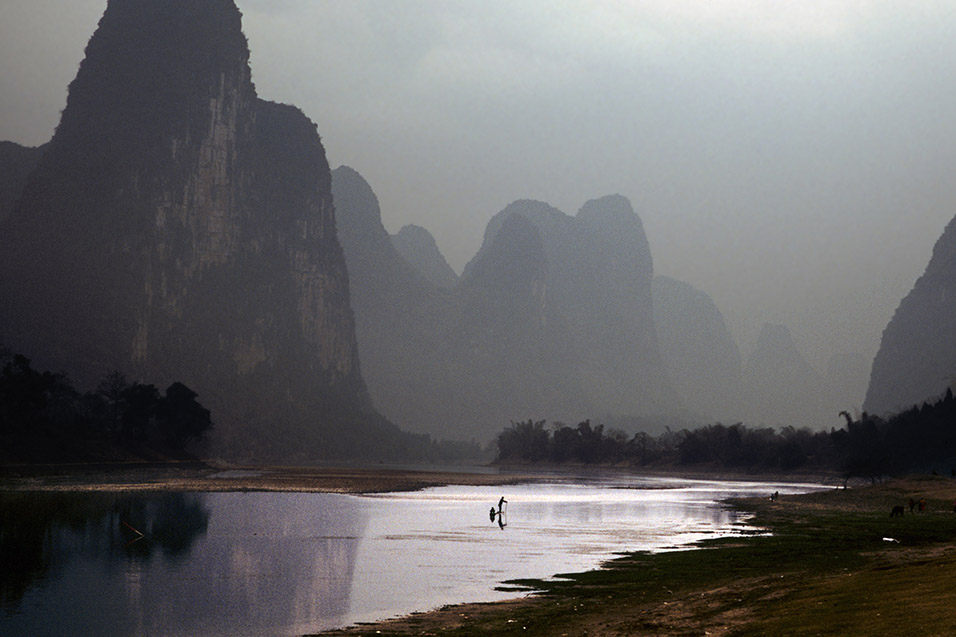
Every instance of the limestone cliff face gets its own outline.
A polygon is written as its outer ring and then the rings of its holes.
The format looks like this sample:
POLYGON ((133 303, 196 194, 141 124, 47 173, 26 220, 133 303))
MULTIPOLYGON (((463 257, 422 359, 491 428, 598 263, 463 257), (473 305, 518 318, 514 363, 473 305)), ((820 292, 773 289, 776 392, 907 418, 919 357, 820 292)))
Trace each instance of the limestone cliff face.
POLYGON ((42 155, 43 147, 27 147, 7 141, 0 141, 0 225, 11 214, 28 178, 42 155))
POLYGON ((934 247, 932 256, 926 270, 900 304, 883 333, 880 348, 873 362, 864 408, 871 413, 880 415, 909 408, 924 401, 938 398, 956 380, 956 217, 949 223, 934 247))
POLYGON ((252 84, 240 13, 231 0, 111 0, 87 49, 53 140, 25 187, 20 204, 4 226, 0 292, 13 301, 0 311, 0 337, 45 365, 69 371, 83 386, 115 368, 158 385, 178 379, 197 390, 216 418, 221 436, 233 445, 274 451, 302 444, 281 442, 285 433, 304 433, 312 447, 302 455, 335 454, 336 426, 372 418, 359 366, 344 258, 336 236, 330 172, 316 127, 296 108, 259 100, 252 84))

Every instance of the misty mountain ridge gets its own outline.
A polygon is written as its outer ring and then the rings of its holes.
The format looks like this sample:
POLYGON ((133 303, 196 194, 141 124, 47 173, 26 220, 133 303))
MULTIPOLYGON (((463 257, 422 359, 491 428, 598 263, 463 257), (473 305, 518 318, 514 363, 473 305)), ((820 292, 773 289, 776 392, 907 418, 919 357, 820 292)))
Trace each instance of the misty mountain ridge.
MULTIPOLYGON (((707 294, 670 277, 654 277, 650 248, 639 219, 625 197, 616 195, 590 200, 573 217, 541 201, 517 200, 493 216, 486 227, 483 243, 454 286, 442 285, 426 276, 427 265, 414 266, 389 243, 378 202, 369 184, 350 167, 333 170, 333 183, 343 243, 350 271, 363 369, 376 406, 407 429, 485 438, 510 422, 532 417, 571 423, 593 416, 622 427, 655 429, 718 420, 815 427, 833 426, 838 411, 859 406, 861 356, 849 354, 833 358, 827 381, 806 362, 785 325, 766 325, 746 367, 721 313, 707 294)), ((435 263, 440 255, 426 230, 417 231, 420 249, 435 263)))
POLYGON ((799 351, 788 328, 784 325, 767 323, 761 330, 756 346, 744 364, 744 388, 743 405, 746 419, 752 422, 774 425, 778 424, 793 425, 797 424, 814 427, 825 427, 834 423, 836 414, 829 409, 824 398, 826 394, 823 378, 806 360, 799 351))
MULTIPOLYGON (((333 170, 333 185, 343 246, 350 273, 363 370, 376 407, 408 429, 488 438, 510 421, 530 416, 569 420, 588 418, 592 414, 657 414, 674 411, 679 402, 662 366, 651 316, 652 259, 641 222, 625 198, 617 195, 589 201, 574 218, 542 202, 517 201, 493 217, 486 228, 484 244, 452 288, 425 277, 422 266, 411 268, 388 240, 374 192, 351 168, 333 170)), ((422 248, 432 253, 432 242, 422 241, 422 248)))
POLYGON ((458 282, 459 278, 440 251, 434 238, 428 230, 420 226, 414 225, 404 225, 396 234, 390 235, 393 245, 400 255, 405 260, 435 285, 445 288, 453 288, 458 282))
POLYGON ((463 278, 482 260, 509 216, 517 214, 531 222, 540 234, 548 264, 544 283, 549 303, 564 322, 567 332, 565 336, 575 363, 573 373, 589 400, 606 413, 635 415, 669 413, 679 409, 680 402, 666 375, 653 324, 651 289, 653 270, 650 248, 640 220, 624 196, 612 195, 586 202, 574 218, 542 202, 525 200, 512 203, 489 221, 482 246, 464 271, 463 278))
POLYGON ((705 293, 684 282, 658 274, 653 281, 653 304, 654 320, 662 355, 670 377, 689 410, 705 421, 714 419, 727 421, 741 418, 740 403, 743 390, 743 367, 740 353, 721 313, 712 299, 705 293))
MULTIPOLYGON (((859 358, 833 359, 826 383, 805 361, 784 326, 767 326, 744 366, 723 317, 708 295, 676 280, 654 276, 650 244, 629 199, 619 194, 591 199, 572 216, 541 201, 517 200, 489 219, 481 247, 458 277, 427 230, 409 225, 392 237, 384 228, 376 194, 360 174, 345 165, 331 172, 315 125, 297 108, 261 100, 252 83, 240 13, 231 0, 110 2, 71 88, 62 119, 50 144, 36 149, 1 143, 0 209, 0 339, 46 368, 62 369, 86 387, 114 369, 162 386, 180 380, 196 390, 215 415, 220 449, 276 458, 386 454, 408 441, 375 410, 413 431, 486 440, 513 420, 671 422, 676 418, 727 418, 772 424, 829 425, 834 405, 859 389, 859 358)), ((941 238, 924 279, 943 281, 927 294, 945 305, 953 249, 941 238)))
POLYGON ((19 201, 0 231, 0 336, 11 348, 37 360, 39 366, 64 370, 87 387, 113 370, 163 386, 177 380, 193 388, 214 414, 219 452, 235 457, 295 460, 388 453, 405 444, 401 432, 374 413, 360 372, 345 263, 336 235, 330 172, 316 127, 297 108, 259 100, 252 82, 240 12, 231 0, 144 0, 110 3, 88 45, 55 134, 23 188, 19 201))
POLYGON ((449 292, 432 284, 399 255, 382 223, 378 201, 372 189, 360 174, 346 166, 340 166, 331 173, 339 236, 348 268, 357 339, 364 378, 374 404, 393 421, 411 430, 448 433, 448 428, 431 428, 435 419, 432 401, 439 401, 451 391, 448 377, 440 372, 438 347, 443 329, 441 321, 453 302, 449 292))
POLYGON ((857 352, 836 352, 828 359, 825 377, 825 383, 828 396, 830 411, 837 414, 841 411, 856 412, 861 411, 869 379, 869 364, 863 355, 857 352))

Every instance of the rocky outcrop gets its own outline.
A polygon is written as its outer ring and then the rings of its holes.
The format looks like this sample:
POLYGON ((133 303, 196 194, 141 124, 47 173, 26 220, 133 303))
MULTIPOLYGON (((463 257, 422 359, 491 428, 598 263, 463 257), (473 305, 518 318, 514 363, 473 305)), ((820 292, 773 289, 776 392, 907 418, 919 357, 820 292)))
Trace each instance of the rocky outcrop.
POLYGON ((434 238, 427 229, 414 225, 404 225, 397 234, 391 235, 392 244, 403 259, 421 273, 431 283, 443 288, 452 288, 458 283, 458 277, 439 250, 434 238))
POLYGON ((868 412, 880 415, 909 408, 924 401, 939 398, 956 379, 956 217, 948 224, 934 247, 931 259, 924 273, 900 304, 883 333, 880 347, 873 362, 864 407, 868 412))
POLYGON ((653 304, 654 322, 662 354, 670 378, 687 408, 700 419, 726 421, 742 417, 739 412, 743 378, 741 356, 722 314, 708 295, 686 283, 665 276, 655 276, 653 282, 653 304))
POLYGON ((371 410, 359 367, 345 262, 336 234, 330 172, 316 127, 296 108, 258 100, 251 78, 240 14, 232 0, 112 0, 88 46, 57 131, 24 189, 19 206, 3 226, 0 295, 9 300, 0 311, 0 336, 45 367, 67 370, 80 384, 91 384, 113 368, 161 386, 178 379, 197 391, 216 419, 221 452, 237 455, 303 460, 368 451, 374 455, 400 435, 371 410))
POLYGON ((43 147, 27 147, 6 141, 0 141, 0 225, 12 213, 14 206, 22 191, 30 174, 33 170, 42 155, 43 147))

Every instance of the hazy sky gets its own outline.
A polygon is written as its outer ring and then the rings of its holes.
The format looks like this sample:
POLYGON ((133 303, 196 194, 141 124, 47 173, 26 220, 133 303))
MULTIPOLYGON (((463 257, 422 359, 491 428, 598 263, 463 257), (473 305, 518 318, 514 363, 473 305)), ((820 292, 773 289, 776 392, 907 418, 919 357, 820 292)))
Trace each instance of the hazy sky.
MULTIPOLYGON (((616 192, 628 196, 644 222, 658 273, 680 278, 709 293, 728 319, 746 356, 763 321, 787 324, 810 361, 823 372, 829 353, 854 350, 873 357, 883 328, 928 261, 933 244, 956 211, 956 2, 940 1, 736 0, 578 1, 238 0, 250 45, 254 81, 262 98, 297 104, 319 127, 332 167, 347 163, 366 177, 379 197, 386 226, 392 233, 408 222, 428 227, 456 271, 478 250, 487 219, 517 198, 538 198, 572 214, 588 199, 616 192)), ((85 45, 106 5, 105 0, 0 0, 0 138, 36 146, 51 137, 85 45)))

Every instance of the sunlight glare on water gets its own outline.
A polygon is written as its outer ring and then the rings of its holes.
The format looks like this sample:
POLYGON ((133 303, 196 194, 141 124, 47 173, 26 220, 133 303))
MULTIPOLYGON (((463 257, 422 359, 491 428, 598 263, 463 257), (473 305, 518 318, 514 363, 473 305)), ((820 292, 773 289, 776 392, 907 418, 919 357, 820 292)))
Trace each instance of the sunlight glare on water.
POLYGON ((430 608, 451 602, 444 596, 446 591, 456 590, 457 600, 484 601, 513 597, 516 593, 495 591, 495 584, 507 579, 547 578, 557 574, 591 569, 620 553, 640 550, 653 551, 683 548, 698 540, 749 531, 742 516, 718 502, 734 496, 767 495, 776 490, 784 494, 812 490, 816 485, 697 481, 649 478, 592 479, 583 482, 567 480, 502 487, 440 487, 413 493, 392 493, 366 497, 370 512, 365 538, 356 559, 356 585, 353 590, 352 611, 362 622, 408 612, 410 608, 430 608), (503 494, 507 501, 507 525, 503 530, 489 519, 489 510, 503 494))
POLYGON ((717 501, 730 497, 811 491, 819 486, 589 476, 502 487, 451 486, 414 492, 356 496, 315 493, 56 493, 0 494, 4 541, 10 555, 18 556, 0 571, 0 634, 193 635, 302 634, 434 608, 451 603, 500 600, 520 593, 494 589, 507 579, 548 577, 593 568, 622 552, 678 549, 705 538, 751 531, 742 517, 717 501), (507 525, 502 528, 488 513, 503 495, 507 500, 507 525))

